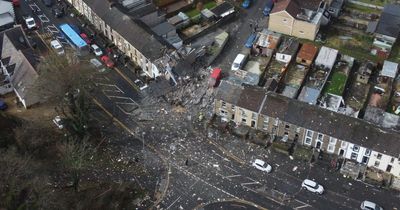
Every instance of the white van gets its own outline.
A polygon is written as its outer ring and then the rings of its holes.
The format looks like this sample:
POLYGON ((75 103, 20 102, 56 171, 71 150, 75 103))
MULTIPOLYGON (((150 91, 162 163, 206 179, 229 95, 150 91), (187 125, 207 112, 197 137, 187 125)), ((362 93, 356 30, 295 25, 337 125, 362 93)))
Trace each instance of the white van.
POLYGON ((232 62, 231 70, 235 71, 241 69, 244 65, 245 64, 247 59, 247 55, 246 55, 239 53, 236 57, 233 63, 232 62))
POLYGON ((50 42, 51 46, 55 52, 59 55, 61 55, 65 54, 64 50, 61 44, 58 40, 53 40, 50 42))

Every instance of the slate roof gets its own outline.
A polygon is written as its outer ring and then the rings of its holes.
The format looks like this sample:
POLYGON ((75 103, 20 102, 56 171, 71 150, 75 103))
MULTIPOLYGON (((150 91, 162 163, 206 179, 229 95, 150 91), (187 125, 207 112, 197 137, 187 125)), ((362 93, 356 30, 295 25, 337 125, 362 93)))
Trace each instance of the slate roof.
POLYGON ((221 80, 220 84, 217 90, 215 97, 216 100, 222 100, 228 103, 236 105, 238 103, 241 93, 243 90, 244 89, 243 86, 234 84, 234 83, 225 80, 221 80))
POLYGON ((175 31, 176 29, 171 23, 167 22, 162 22, 164 23, 161 23, 152 28, 152 29, 157 35, 162 36, 170 32, 171 31, 175 31))
POLYGON ((165 46, 165 43, 158 39, 158 37, 154 36, 143 28, 147 26, 145 26, 137 21, 135 21, 129 16, 121 11, 121 9, 115 6, 110 8, 108 0, 83 0, 92 10, 95 13, 108 25, 125 39, 131 44, 147 58, 153 60, 160 58, 162 55, 162 50, 165 46))
POLYGON ((397 38, 399 36, 400 30, 400 5, 398 4, 386 4, 378 22, 378 24, 375 33, 386 35, 388 36, 397 38))
POLYGON ((237 106, 254 112, 258 113, 262 104, 263 101, 266 96, 266 92, 264 89, 256 88, 253 86, 244 86, 244 88, 241 93, 239 99, 237 103, 237 106))
POLYGON ((301 11, 300 7, 296 1, 294 0, 280 0, 276 2, 271 12, 271 14, 279 12, 284 11, 288 12, 292 17, 296 18, 297 16, 301 11))
POLYGON ((268 93, 268 95, 261 113, 271 117, 278 118, 283 121, 315 131, 371 149, 383 153, 396 157, 400 154, 400 133, 389 130, 385 130, 377 127, 363 120, 355 118, 334 112, 311 105, 273 93, 268 93))

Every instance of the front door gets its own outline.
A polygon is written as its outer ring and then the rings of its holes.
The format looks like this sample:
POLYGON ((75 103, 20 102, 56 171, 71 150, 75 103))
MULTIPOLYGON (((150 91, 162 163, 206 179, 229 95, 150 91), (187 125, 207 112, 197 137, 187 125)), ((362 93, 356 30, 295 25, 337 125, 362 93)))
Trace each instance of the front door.
POLYGON ((316 146, 314 146, 318 149, 320 149, 322 144, 320 141, 317 141, 316 146))

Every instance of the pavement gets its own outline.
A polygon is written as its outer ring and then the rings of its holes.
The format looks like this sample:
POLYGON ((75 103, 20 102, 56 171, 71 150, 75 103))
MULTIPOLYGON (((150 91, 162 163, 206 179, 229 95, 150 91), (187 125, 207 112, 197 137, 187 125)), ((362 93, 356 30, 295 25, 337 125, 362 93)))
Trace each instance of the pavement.
MULTIPOLYGON (((153 171, 147 175, 138 178, 150 192, 154 192, 153 200, 151 208, 164 209, 195 209, 201 206, 208 206, 207 209, 224 208, 232 209, 236 206, 244 206, 243 209, 306 209, 358 209, 361 202, 366 199, 376 202, 386 209, 399 208, 400 194, 396 192, 378 188, 359 182, 342 178, 339 173, 333 173, 317 165, 311 166, 307 163, 290 159, 286 156, 265 149, 228 134, 215 130, 206 129, 200 124, 193 124, 197 113, 175 111, 174 107, 162 99, 145 100, 144 96, 133 83, 137 75, 128 74, 121 64, 117 63, 117 69, 112 70, 105 74, 96 74, 94 80, 96 87, 92 95, 96 104, 107 118, 99 118, 100 122, 106 119, 118 125, 125 131, 123 137, 116 135, 114 140, 117 147, 126 157, 133 158, 138 157, 146 171, 153 171), (303 178, 314 179, 323 185, 327 191, 322 195, 316 195, 305 191, 300 188, 303 178), (256 158, 265 158, 273 167, 273 171, 269 174, 257 170, 251 166, 251 161, 256 158), (137 114, 141 110, 151 114, 152 120, 138 121, 137 114)), ((264 5, 262 1, 256 0, 249 10, 243 10, 238 20, 223 27, 229 32, 231 36, 224 50, 215 63, 225 70, 229 70, 230 64, 238 52, 240 52, 247 37, 251 33, 250 22, 253 26, 263 18, 261 9, 264 5)), ((63 22, 80 23, 76 19, 69 17, 58 19, 51 16, 47 9, 38 0, 36 3, 50 21, 44 23, 43 33, 51 31, 53 26, 63 22)), ((29 10, 34 1, 22 1, 21 10, 29 10)))

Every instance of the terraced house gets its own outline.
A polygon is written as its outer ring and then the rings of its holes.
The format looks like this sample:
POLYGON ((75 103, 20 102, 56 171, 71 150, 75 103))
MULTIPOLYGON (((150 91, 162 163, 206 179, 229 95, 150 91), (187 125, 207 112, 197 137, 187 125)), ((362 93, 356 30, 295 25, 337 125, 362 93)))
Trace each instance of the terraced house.
MULTIPOLYGON (((139 20, 137 20, 124 12, 122 6, 110 0, 68 0, 75 8, 80 13, 86 17, 95 27, 99 31, 113 43, 134 62, 139 65, 148 76, 153 78, 161 75, 164 72, 160 72, 154 63, 156 60, 162 57, 162 51, 167 48, 165 44, 155 36, 146 30, 142 26, 139 20)), ((136 14, 140 15, 139 12, 136 14)))
POLYGON ((214 110, 216 115, 220 116, 224 120, 234 121, 235 123, 246 125, 258 130, 266 132, 280 140, 287 141, 293 141, 299 144, 320 149, 328 153, 337 155, 344 158, 353 160, 371 167, 379 169, 400 177, 400 133, 390 130, 384 130, 360 119, 344 115, 303 102, 257 88, 246 86, 240 86, 223 80, 218 88, 215 100, 214 110))

